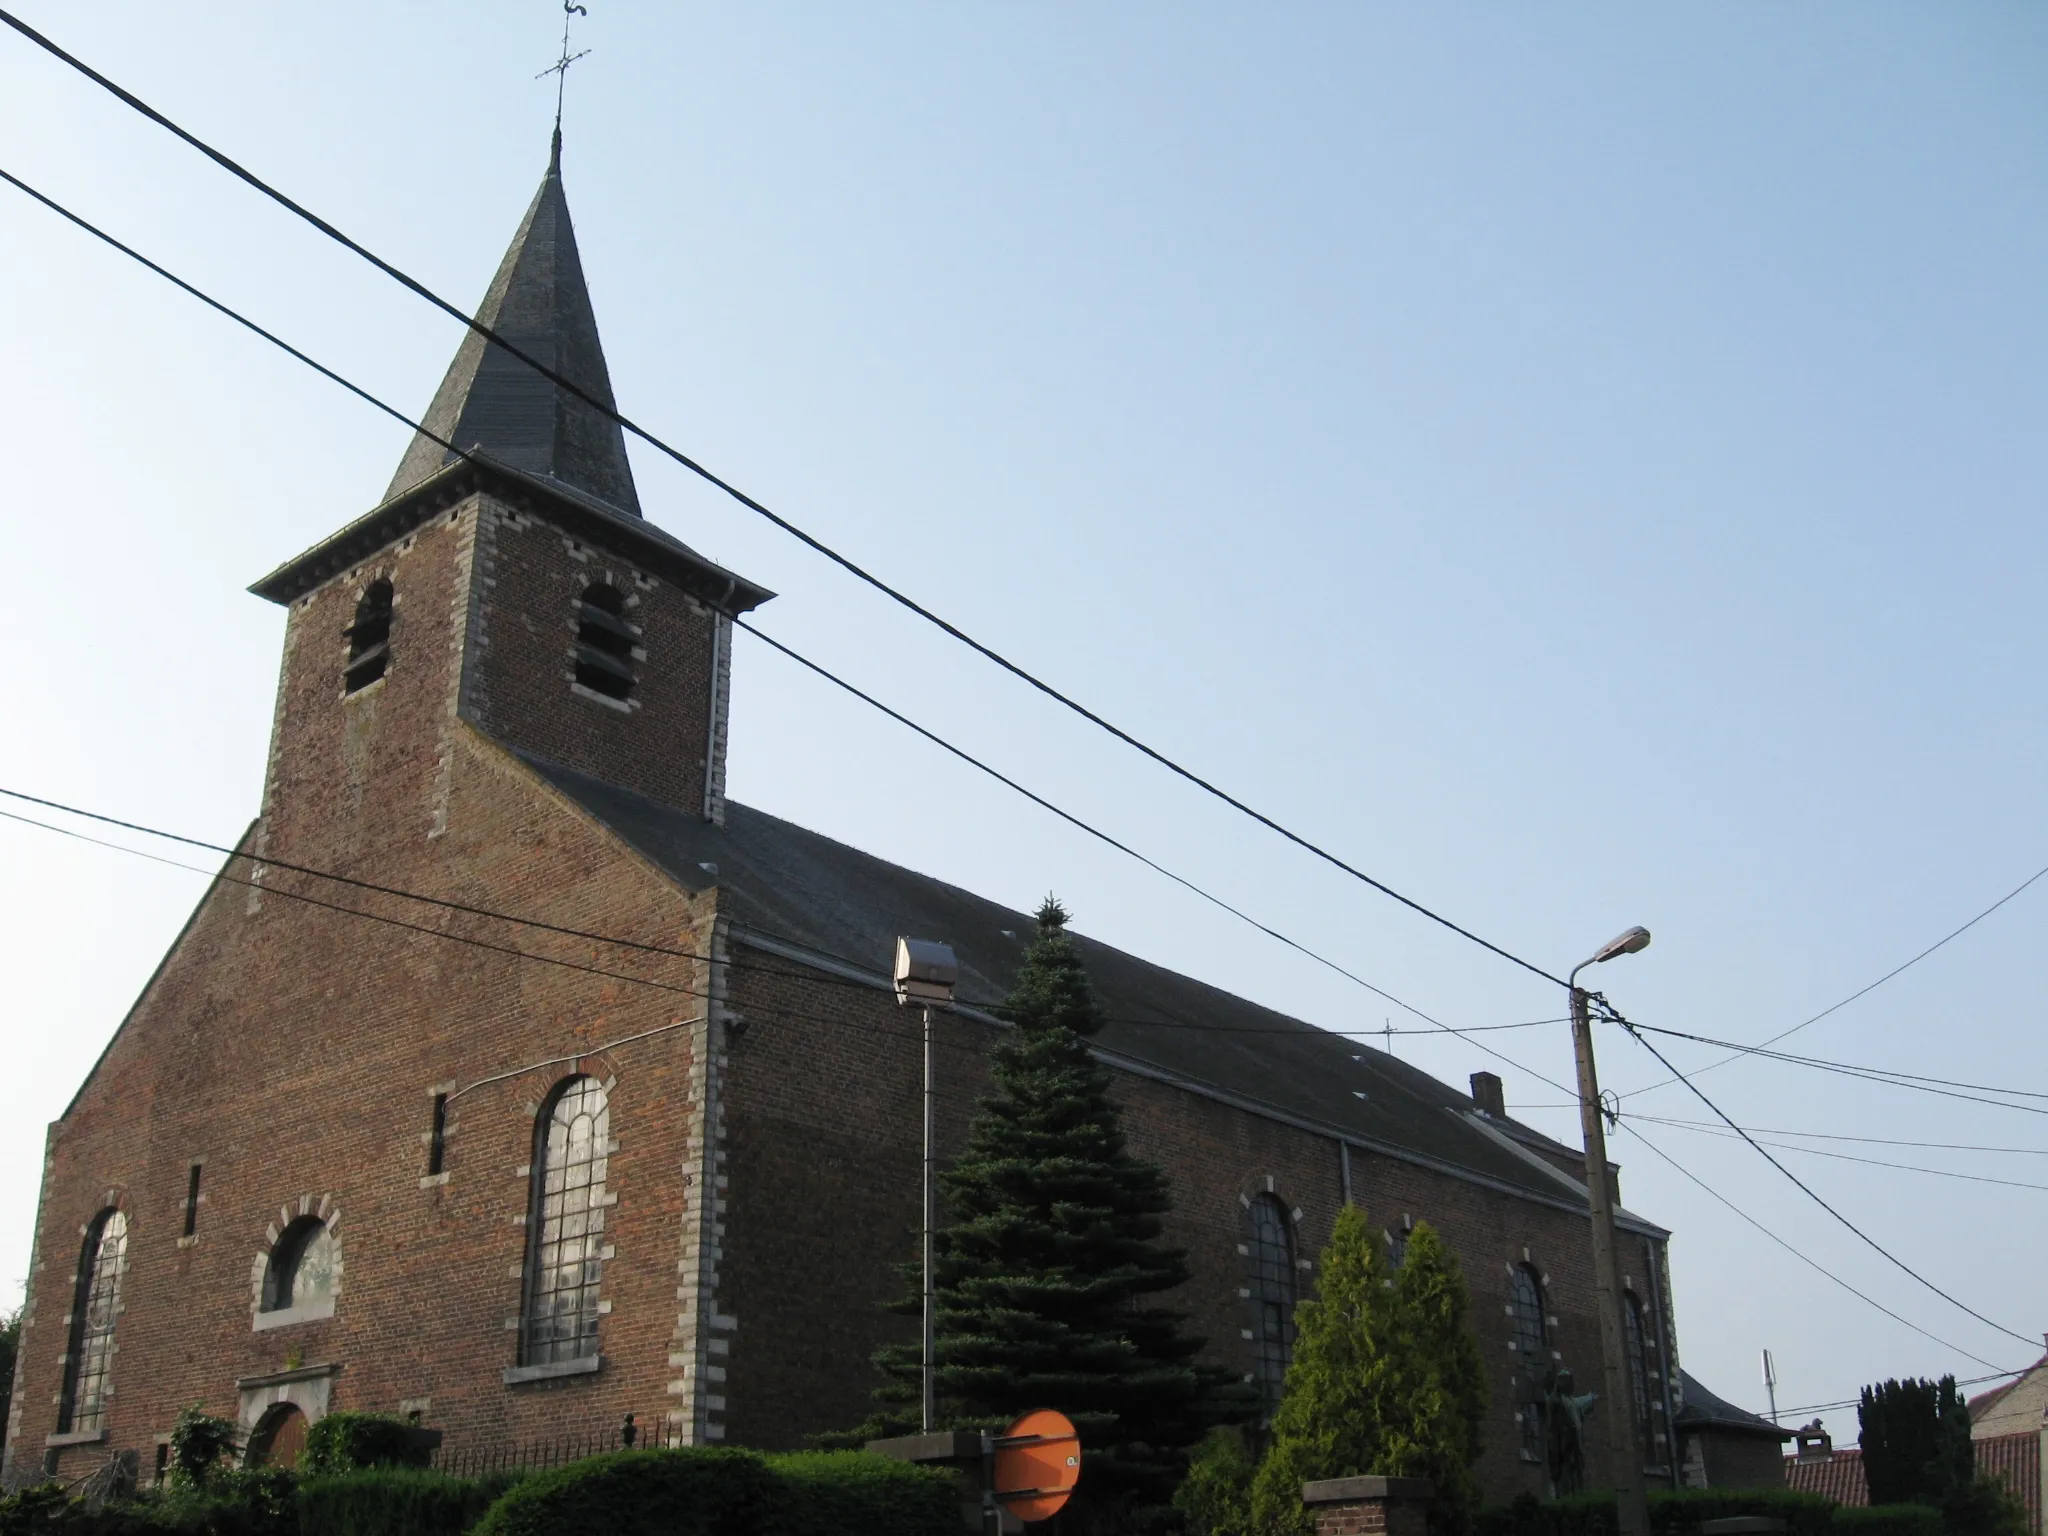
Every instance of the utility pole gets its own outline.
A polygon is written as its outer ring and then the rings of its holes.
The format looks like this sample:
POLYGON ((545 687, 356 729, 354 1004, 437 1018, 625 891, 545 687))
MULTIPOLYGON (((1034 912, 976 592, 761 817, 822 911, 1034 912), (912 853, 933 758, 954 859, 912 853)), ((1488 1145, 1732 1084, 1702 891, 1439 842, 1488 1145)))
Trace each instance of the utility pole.
POLYGON ((1576 975, 1585 966, 1641 950, 1651 941, 1648 931, 1638 926, 1618 937, 1572 971, 1568 980, 1585 1160, 1596 1287, 1600 1315, 1611 1476, 1617 1504, 1618 1536, 1649 1536, 1647 1497, 1636 1430, 1633 1384, 1629 1366, 1612 1198, 1592 1036, 1588 993, 1576 986, 1576 975))

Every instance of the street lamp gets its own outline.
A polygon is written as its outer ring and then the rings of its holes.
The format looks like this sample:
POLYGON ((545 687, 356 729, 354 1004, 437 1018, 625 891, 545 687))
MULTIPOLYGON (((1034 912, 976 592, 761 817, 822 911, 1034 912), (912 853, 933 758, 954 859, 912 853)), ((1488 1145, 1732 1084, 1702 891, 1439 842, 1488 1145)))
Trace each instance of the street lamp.
POLYGON ((1584 967, 1642 951, 1652 941, 1648 929, 1636 925, 1614 938, 1573 969, 1567 979, 1575 1052, 1607 1397, 1611 1471, 1616 1495, 1619 1536, 1648 1536, 1649 1526, 1641 1455, 1635 1439, 1635 1409, 1627 1349, 1613 1208, 1587 995, 1575 982, 1584 967))
POLYGON ((921 1262, 922 1276, 922 1335, 920 1365, 921 1430, 932 1431, 935 1406, 934 1379, 935 1348, 933 1246, 935 1186, 933 1008, 950 1009, 959 968, 952 948, 942 943, 899 936, 894 967, 894 988, 900 1005, 918 1004, 921 1008, 923 1043, 922 1220, 921 1262))

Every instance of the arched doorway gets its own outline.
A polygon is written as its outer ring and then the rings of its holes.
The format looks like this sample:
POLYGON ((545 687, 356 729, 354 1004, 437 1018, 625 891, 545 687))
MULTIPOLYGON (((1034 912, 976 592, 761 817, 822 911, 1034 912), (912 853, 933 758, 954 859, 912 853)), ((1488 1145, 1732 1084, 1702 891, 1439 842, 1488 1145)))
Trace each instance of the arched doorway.
POLYGON ((308 1422, 300 1408, 288 1402, 274 1405, 266 1412, 251 1435, 248 1446, 247 1463, 251 1466, 268 1466, 289 1469, 295 1468, 306 1441, 308 1422))

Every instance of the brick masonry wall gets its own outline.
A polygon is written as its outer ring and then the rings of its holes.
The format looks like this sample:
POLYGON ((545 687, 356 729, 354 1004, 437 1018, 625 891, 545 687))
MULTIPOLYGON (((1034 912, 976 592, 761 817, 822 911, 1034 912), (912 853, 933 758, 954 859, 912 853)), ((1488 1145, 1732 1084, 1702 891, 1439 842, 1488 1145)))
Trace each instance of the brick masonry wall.
MULTIPOLYGON (((871 1411, 869 1355, 885 1340, 915 1338, 915 1320, 886 1315, 881 1304, 904 1293, 893 1267, 916 1256, 920 1065, 917 1015, 879 992, 740 946, 729 987, 745 1026, 733 1045, 726 1093, 731 1181, 724 1275, 739 1321, 727 1366, 730 1433, 741 1443, 787 1447, 815 1430, 850 1427, 871 1411)), ((1209 1342, 1210 1357, 1250 1370, 1244 1266, 1245 1200, 1268 1187, 1295 1212, 1299 1262, 1309 1263, 1327 1240, 1343 1196, 1336 1142, 1153 1079, 1122 1073, 1117 1080, 1133 1150, 1168 1167, 1176 1197, 1167 1237, 1188 1250, 1195 1278, 1175 1300, 1209 1342)), ((1508 1279, 1512 1265, 1530 1261, 1545 1275, 1554 1349, 1588 1391, 1599 1390, 1599 1339, 1585 1219, 1400 1160, 1352 1150, 1353 1193, 1377 1226, 1399 1230, 1404 1216, 1434 1224, 1462 1259, 1492 1400, 1482 1482, 1490 1498, 1542 1491, 1543 1469, 1523 1459, 1513 1408, 1518 1360, 1511 1346, 1508 1279)), ((977 1060, 995 1031, 968 1019, 941 1020, 939 1142, 944 1153, 958 1147, 985 1074, 977 1060)), ((1597 1409, 1588 1434, 1605 1434, 1597 1409)))
MULTIPOLYGON (((629 1410, 651 1426, 670 1408, 681 1233, 691 1211, 692 1073, 704 1031, 685 1027, 607 1053, 600 1045, 698 1015, 705 966, 586 944, 356 892, 347 903, 680 988, 671 993, 493 953, 309 907, 279 893, 317 886, 276 873, 255 911, 239 887, 216 887, 67 1116, 54 1125, 10 1459, 34 1463, 55 1423, 80 1228, 109 1203, 130 1213, 129 1266, 117 1329, 109 1444, 144 1451, 189 1402, 235 1416, 238 1379, 277 1371, 292 1361, 335 1364, 333 1407, 392 1409, 419 1404, 455 1445, 494 1444, 616 1425, 629 1410), (610 1082, 612 1137, 600 1373, 507 1388, 500 1373, 515 1362, 535 1112, 551 1085, 577 1070, 610 1082), (343 1275, 333 1318, 259 1332, 252 1327, 252 1270, 284 1205, 338 1208, 343 1275), (425 1178, 431 1095, 533 1062, 588 1054, 464 1093, 450 1104, 445 1179, 425 1178), (196 1240, 179 1242, 188 1167, 205 1160, 196 1240)), ((293 852, 312 864, 350 852, 379 881, 693 951, 710 922, 710 899, 689 899, 560 804, 497 749, 463 728, 454 738, 445 834, 430 839, 425 816, 394 814, 366 833, 350 807, 371 802, 341 773, 323 787, 332 840, 317 840, 318 809, 295 805, 293 852)), ((423 806, 434 777, 422 760, 378 739, 406 704, 395 687, 360 745, 419 768, 410 805, 423 806)), ((62 1449, 59 1470, 73 1476, 105 1457, 106 1445, 62 1449)))

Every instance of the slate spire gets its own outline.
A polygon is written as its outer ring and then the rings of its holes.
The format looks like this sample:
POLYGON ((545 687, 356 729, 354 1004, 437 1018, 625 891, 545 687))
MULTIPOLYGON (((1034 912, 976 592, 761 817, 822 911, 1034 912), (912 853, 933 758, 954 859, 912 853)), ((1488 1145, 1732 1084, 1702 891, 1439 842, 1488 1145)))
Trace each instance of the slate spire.
MULTIPOLYGON (((514 468, 561 482, 637 518, 639 505, 620 426, 474 331, 467 333, 422 422, 434 434, 514 468)), ((476 320, 609 406, 615 402, 582 269, 560 175, 560 133, 556 131, 548 170, 476 314, 476 320)), ((400 463, 386 497, 394 497, 451 462, 455 456, 426 436, 416 435, 400 463)))

